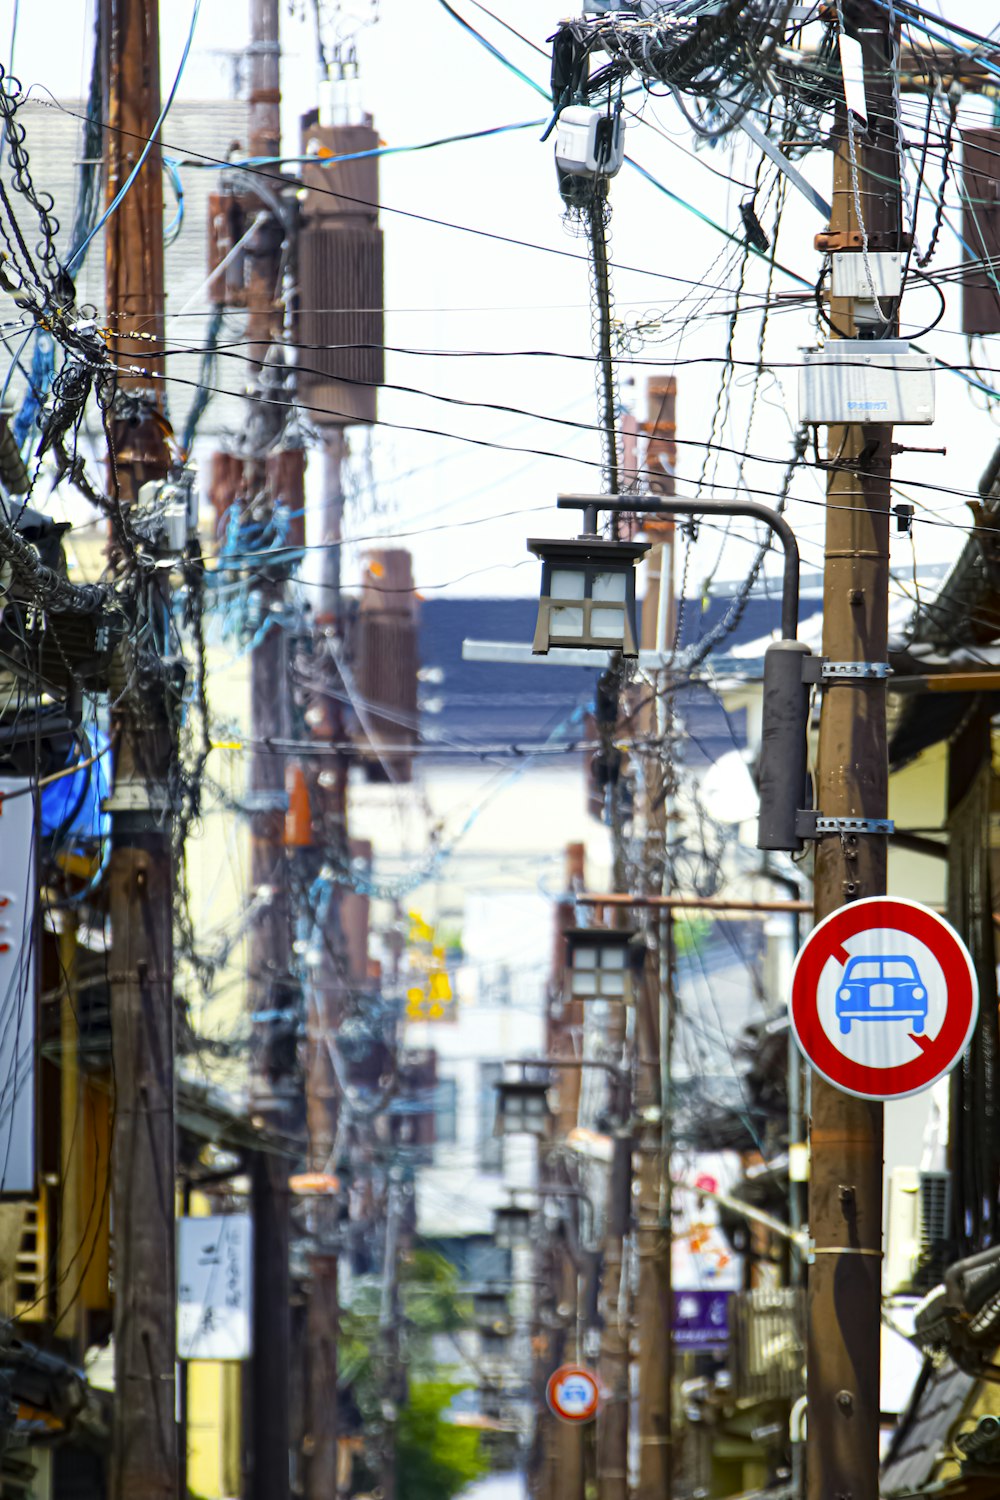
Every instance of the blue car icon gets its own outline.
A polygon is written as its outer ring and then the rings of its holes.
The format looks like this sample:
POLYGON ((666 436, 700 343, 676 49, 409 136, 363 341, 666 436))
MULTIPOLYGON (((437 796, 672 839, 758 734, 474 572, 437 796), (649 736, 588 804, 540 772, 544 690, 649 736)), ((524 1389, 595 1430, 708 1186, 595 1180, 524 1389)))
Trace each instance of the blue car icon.
POLYGON ((927 990, 911 957, 901 956, 853 957, 849 959, 837 989, 836 1010, 841 1033, 847 1036, 854 1021, 886 1021, 904 1019, 910 1021, 912 1031, 920 1035, 924 1030, 927 1014, 927 990))

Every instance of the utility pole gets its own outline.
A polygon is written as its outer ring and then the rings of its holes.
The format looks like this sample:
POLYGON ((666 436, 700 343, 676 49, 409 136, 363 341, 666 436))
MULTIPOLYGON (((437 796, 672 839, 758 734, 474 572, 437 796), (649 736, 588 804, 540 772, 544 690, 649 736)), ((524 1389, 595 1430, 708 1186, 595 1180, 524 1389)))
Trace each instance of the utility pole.
POLYGON ((628 1500, 629 1366, 628 1295, 624 1280, 624 1241, 628 1227, 625 1215, 630 1196, 631 1178, 630 1151, 622 1150, 622 1137, 616 1136, 609 1191, 602 1284, 601 1309, 603 1324, 598 1372, 607 1395, 598 1414, 597 1435, 597 1500, 628 1500), (624 1169, 625 1182, 620 1180, 624 1169))
MULTIPOLYGON (((115 1396, 111 1491, 116 1500, 177 1500, 180 1474, 175 1400, 176 1349, 174 1044, 172 919, 173 877, 167 784, 176 740, 171 687, 165 670, 137 675, 112 715, 115 764, 109 892, 112 939, 110 990, 115 1099, 113 1186, 115 1234, 115 1396)), ((109 220, 106 232, 106 299, 116 336, 111 348, 116 364, 135 364, 135 350, 126 335, 141 332, 162 359, 164 324, 162 169, 160 148, 154 144, 130 191, 109 220)), ((136 143, 149 139, 160 112, 158 0, 101 0, 106 84, 105 183, 109 203, 135 164, 136 143)), ((144 376, 122 376, 111 422, 111 481, 125 510, 133 505, 143 482, 165 478, 168 468, 160 394, 144 376)), ((140 599, 141 625, 164 655, 168 645, 169 590, 153 575, 140 599)))
MULTIPOLYGON (((639 1426, 640 1430, 640 1495, 660 1500, 671 1465, 670 1383, 672 1358, 671 1327, 669 1189, 665 1200, 660 1172, 664 1169, 661 1132, 640 1142, 639 1286, 637 1311, 640 1322, 639 1426), (665 1209, 668 1216, 665 1232, 661 1223, 665 1209)), ((600 1373, 610 1394, 599 1416, 597 1438, 599 1500, 627 1500, 630 1401, 628 1296, 623 1245, 632 1225, 632 1123, 623 1121, 616 1139, 609 1188, 609 1205, 602 1284, 603 1320, 600 1373)), ((643 647, 665 649, 673 606, 672 577, 673 518, 645 515, 642 524, 653 540, 641 626, 643 647)), ((641 425, 648 439, 645 467, 648 489, 655 496, 674 494, 676 380, 666 377, 649 381, 647 420, 641 425)), ((665 859, 667 785, 659 755, 647 758, 650 780, 647 790, 647 841, 662 890, 665 859)), ((650 1057, 659 1060, 661 1047, 659 960, 645 1026, 638 1029, 638 1049, 653 1048, 650 1057)), ((660 1068, 641 1069, 642 1104, 663 1107, 660 1068)), ((626 1042, 624 1008, 612 1007, 607 1040, 611 1055, 620 1054, 626 1042)), ((648 726, 662 725, 663 678, 657 673, 653 711, 641 715, 648 726)), ((616 850, 614 887, 618 892, 627 889, 623 862, 616 850)))
MULTIPOLYGON (((628 1500, 628 1447, 630 1416, 629 1288, 626 1275, 625 1242, 630 1229, 632 1194, 632 1147, 629 1087, 614 1087, 616 1123, 613 1128, 613 1145, 608 1182, 600 1308, 603 1323, 598 1371, 607 1395, 598 1413, 596 1441, 598 1500, 628 1500)), ((620 1067, 627 1039, 625 1005, 610 1005, 606 1039, 609 1057, 620 1067)), ((620 861, 616 860, 617 888, 623 884, 620 861)))
MULTIPOLYGON (((672 1495, 674 1464, 672 1405, 673 1348, 671 1136, 670 1057, 672 1038, 673 968, 673 918, 669 911, 654 918, 655 938, 639 993, 637 1032, 640 1059, 638 1103, 640 1116, 650 1113, 639 1137, 637 1245, 638 1277, 635 1320, 639 1350, 638 1408, 639 1476, 636 1500, 661 1500, 672 1495)), ((667 672, 654 673, 654 700, 641 715, 640 728, 654 743, 643 759, 645 775, 645 872, 651 893, 669 893, 672 880, 668 847, 673 787, 667 740, 672 723, 667 672)), ((646 562, 646 589, 642 605, 641 647, 665 653, 674 627, 673 570, 673 520, 647 516, 643 525, 653 544, 646 562)), ((642 425, 648 439, 644 468, 649 492, 663 496, 674 495, 676 379, 671 376, 648 381, 648 420, 642 425)))
MULTIPOLYGON (((258 583, 264 632, 259 632, 250 661, 251 734, 254 746, 250 767, 251 844, 250 865, 251 892, 259 907, 249 933, 249 1000, 252 1013, 272 1017, 290 1009, 294 992, 290 974, 290 920, 285 845, 285 758, 271 746, 289 732, 286 631, 272 619, 283 592, 282 576, 264 569, 258 583)), ((255 1293, 253 1305, 253 1354, 249 1374, 247 1441, 249 1462, 248 1489, 250 1500, 287 1500, 289 1490, 290 1418, 290 1207, 287 1164, 279 1153, 257 1152, 251 1168, 255 1293)), ((249 154, 253 157, 277 156, 280 151, 280 64, 278 0, 250 0, 249 154)), ((281 227, 271 215, 261 221, 248 246, 247 337, 259 380, 275 330, 281 227)), ((285 1036, 294 1028, 286 1021, 266 1020, 255 1028, 257 1044, 252 1085, 255 1110, 274 1128, 287 1131, 296 1093, 285 1036)), ((264 455, 249 444, 244 463, 242 512, 266 520, 271 508, 264 455)), ((248 432, 262 425, 250 420, 248 432)))
MULTIPOLYGON (((307 1400, 309 1447, 305 1476, 307 1500, 328 1500, 337 1493, 338 1439, 337 1382, 337 1347, 339 1332, 339 1236, 337 1199, 317 1200, 308 1292, 307 1339, 307 1400)), ((306 1017, 306 1099, 310 1170, 331 1173, 337 1165, 333 1158, 338 1129, 339 1089, 331 1052, 346 1002, 345 975, 347 968, 342 919, 342 890, 334 887, 316 915, 321 959, 313 971, 306 1017)), ((314 838, 320 861, 348 861, 347 814, 348 757, 339 751, 319 774, 314 768, 310 777, 314 838)), ((339 549, 333 548, 320 555, 321 579, 316 608, 314 668, 332 682, 335 670, 328 654, 335 640, 339 594, 339 549)), ((341 745, 347 734, 342 706, 334 697, 316 698, 312 712, 323 717, 314 732, 341 745)))
MULTIPOLYGON (((810 1500, 849 1495, 852 1500, 877 1500, 878 1480, 883 1106, 844 1095, 814 1074, 812 1092, 809 1224, 816 1251, 808 1276, 808 1400, 807 1493, 810 1500)), ((830 661, 886 661, 892 428, 883 425, 829 427, 828 499, 823 611, 823 653, 830 661)), ((858 255, 902 250, 896 101, 892 82, 893 42, 889 13, 873 0, 843 0, 844 25, 862 45, 869 125, 866 137, 857 124, 852 154, 848 117, 841 105, 835 129, 834 188, 830 232, 820 248, 853 249, 858 255)), ((885 818, 888 780, 884 679, 860 678, 825 689, 820 727, 817 803, 827 817, 885 818)), ((815 890, 817 920, 853 899, 886 892, 886 841, 883 835, 822 837, 816 853, 815 890)), ((835 333, 851 333, 857 325, 853 300, 834 297, 829 310, 835 333)), ((873 333, 894 332, 892 325, 871 324, 873 333)))
MULTIPOLYGON (((573 1310, 574 1345, 567 1350, 565 1334, 550 1339, 546 1329, 545 1353, 536 1366, 539 1388, 537 1396, 543 1435, 540 1451, 540 1494, 544 1500, 584 1500, 586 1427, 561 1421, 546 1408, 543 1387, 553 1369, 565 1360, 579 1358, 579 1274, 564 1237, 550 1247, 540 1246, 535 1250, 536 1277, 546 1277, 557 1302, 568 1304, 573 1310)), ((554 945, 552 961, 552 990, 546 1030, 546 1055, 576 1059, 584 1022, 582 1001, 565 997, 566 954, 564 933, 575 925, 575 892, 585 886, 585 845, 572 842, 565 849, 564 898, 555 906, 554 945)), ((563 1142, 578 1122, 582 1070, 575 1068, 560 1070, 555 1138, 563 1142)), ((543 1191, 558 1184, 545 1142, 539 1142, 539 1186, 543 1191)))
MULTIPOLYGON (((341 588, 341 541, 349 425, 375 423, 377 385, 383 378, 382 263, 378 216, 377 136, 369 121, 345 121, 346 105, 333 99, 337 88, 326 80, 321 108, 301 116, 302 152, 352 158, 337 169, 335 186, 346 196, 332 196, 333 179, 322 166, 304 168, 301 227, 297 233, 297 262, 300 303, 296 336, 313 350, 299 378, 322 434, 321 498, 308 517, 313 613, 312 670, 330 689, 313 698, 309 724, 316 736, 341 746, 348 738, 347 715, 340 696, 349 682, 341 588)), ((351 897, 339 884, 333 891, 323 920, 323 961, 315 972, 307 1024, 307 1102, 310 1148, 315 1170, 322 1170, 337 1138, 340 1101, 332 1051, 348 1005, 348 985, 366 983, 364 965, 352 972, 346 931, 351 897)), ((320 1210, 311 1268, 308 1333, 310 1457, 306 1472, 307 1500, 328 1500, 335 1491, 337 1455, 336 1351, 338 1326, 338 1234, 331 1201, 320 1210)), ((340 752, 313 774, 310 783, 317 846, 324 861, 346 869, 353 855, 348 826, 348 752, 340 752)), ((388 1498, 395 1489, 395 1421, 383 1449, 382 1489, 388 1498)), ((403 1184, 388 1184, 388 1207, 399 1217, 403 1184)), ((394 1258, 398 1253, 399 1224, 392 1221, 387 1229, 395 1238, 394 1258)), ((385 1330, 390 1343, 399 1330, 385 1330)))

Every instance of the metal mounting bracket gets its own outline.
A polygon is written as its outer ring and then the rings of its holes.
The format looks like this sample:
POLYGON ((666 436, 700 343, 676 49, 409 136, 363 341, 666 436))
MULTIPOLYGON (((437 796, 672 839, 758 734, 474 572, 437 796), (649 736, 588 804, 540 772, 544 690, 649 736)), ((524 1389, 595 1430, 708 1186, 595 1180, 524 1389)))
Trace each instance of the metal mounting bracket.
POLYGON ((824 816, 812 810, 800 810, 796 816, 796 835, 803 839, 817 839, 826 835, 887 835, 894 833, 894 822, 890 819, 851 817, 840 818, 824 816))
POLYGON ((893 675, 893 670, 887 662, 833 661, 820 657, 803 657, 803 682, 808 685, 829 684, 867 680, 883 680, 893 675))
POLYGON ((287 813, 289 804, 288 794, 282 789, 260 789, 246 792, 242 799, 242 807, 244 812, 250 815, 272 813, 287 813))

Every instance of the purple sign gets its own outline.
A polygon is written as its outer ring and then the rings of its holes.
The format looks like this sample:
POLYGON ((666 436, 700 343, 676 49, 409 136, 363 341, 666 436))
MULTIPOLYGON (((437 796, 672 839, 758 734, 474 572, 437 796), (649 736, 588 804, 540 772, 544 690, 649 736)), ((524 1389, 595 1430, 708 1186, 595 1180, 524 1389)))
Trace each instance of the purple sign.
POLYGON ((674 1304, 673 1340, 676 1346, 697 1349, 723 1347, 727 1344, 729 1331, 728 1306, 731 1292, 712 1290, 675 1291, 674 1304))

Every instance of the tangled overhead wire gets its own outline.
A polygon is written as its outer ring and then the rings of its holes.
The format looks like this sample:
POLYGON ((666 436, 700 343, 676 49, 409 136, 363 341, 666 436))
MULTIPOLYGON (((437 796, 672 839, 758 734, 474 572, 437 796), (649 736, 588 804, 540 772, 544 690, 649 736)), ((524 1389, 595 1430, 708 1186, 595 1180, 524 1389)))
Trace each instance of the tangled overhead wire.
POLYGON ((793 8, 789 0, 733 0, 709 5, 703 0, 682 0, 668 5, 641 4, 635 13, 617 12, 565 23, 553 39, 553 90, 557 111, 574 95, 592 99, 620 87, 625 79, 637 76, 647 88, 654 79, 671 92, 696 135, 713 143, 737 127, 743 116, 771 99, 783 100, 781 135, 784 150, 799 152, 818 142, 820 118, 836 99, 841 84, 834 37, 828 30, 814 53, 807 54, 788 46, 787 26, 793 8), (600 54, 609 59, 585 77, 592 59, 600 54))

